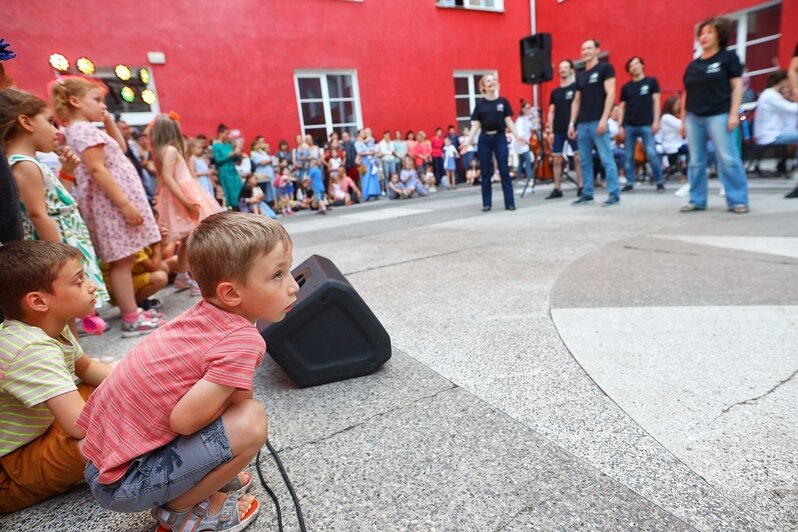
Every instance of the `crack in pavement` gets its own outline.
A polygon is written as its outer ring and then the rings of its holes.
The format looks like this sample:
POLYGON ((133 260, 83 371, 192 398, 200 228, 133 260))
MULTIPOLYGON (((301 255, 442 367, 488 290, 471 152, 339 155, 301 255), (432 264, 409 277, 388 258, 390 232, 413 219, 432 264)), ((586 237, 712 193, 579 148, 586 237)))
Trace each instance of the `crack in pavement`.
POLYGON ((777 389, 791 380, 798 374, 798 369, 796 369, 791 375, 779 382, 766 392, 756 397, 737 402, 722 409, 721 415, 727 413, 736 406, 740 406, 750 404, 754 404, 759 400, 772 393, 777 389))
POLYGON ((386 264, 369 267, 363 269, 346 272, 343 274, 346 276, 358 274, 380 269, 411 263, 415 262, 464 252, 483 248, 494 245, 493 243, 486 244, 465 248, 429 255, 422 256, 397 262, 386 264))
MULTIPOLYGON (((785 265, 794 265, 798 264, 796 261, 775 260, 771 260, 747 257, 742 257, 734 255, 677 251, 653 248, 648 248, 624 244, 622 248, 637 251, 645 251, 665 254, 720 258, 756 262, 785 265)), ((749 253, 761 253, 759 252, 746 252, 749 253)))

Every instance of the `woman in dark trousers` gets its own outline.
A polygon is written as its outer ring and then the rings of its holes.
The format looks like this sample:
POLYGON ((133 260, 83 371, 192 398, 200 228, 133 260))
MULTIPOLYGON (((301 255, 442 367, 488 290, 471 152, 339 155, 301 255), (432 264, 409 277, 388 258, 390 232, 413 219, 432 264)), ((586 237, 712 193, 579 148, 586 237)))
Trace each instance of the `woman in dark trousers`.
POLYGON ((681 212, 701 211, 707 208, 707 140, 711 139, 715 145, 720 177, 724 185, 728 210, 738 214, 748 213, 748 183, 740 155, 736 146, 733 131, 739 127, 738 111, 742 101, 742 66, 736 54, 725 49, 734 26, 728 18, 714 17, 699 23, 697 35, 703 53, 689 64, 683 78, 686 91, 682 103, 682 127, 686 132, 690 155, 689 171, 690 193, 690 202, 681 208, 681 212))
POLYGON ((513 111, 508 101, 499 95, 499 84, 494 74, 487 74, 480 79, 479 86, 483 98, 477 102, 471 117, 472 125, 467 139, 460 149, 464 153, 472 143, 474 137, 479 131, 478 154, 480 165, 483 206, 482 211, 486 212, 491 210, 492 202, 492 193, 491 178, 493 174, 493 157, 495 156, 498 165, 506 210, 515 210, 513 191, 508 168, 508 148, 505 127, 509 129, 518 140, 522 141, 516 130, 512 119, 513 111))

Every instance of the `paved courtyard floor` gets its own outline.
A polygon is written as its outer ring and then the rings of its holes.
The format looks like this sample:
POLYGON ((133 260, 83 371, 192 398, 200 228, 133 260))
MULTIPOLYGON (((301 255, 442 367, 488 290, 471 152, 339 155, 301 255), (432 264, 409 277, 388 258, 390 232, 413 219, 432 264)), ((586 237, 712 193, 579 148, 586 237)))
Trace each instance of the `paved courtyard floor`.
MULTIPOLYGON (((571 207, 572 188, 563 200, 544 201, 548 185, 517 200, 517 212, 502 210, 500 189, 494 189, 494 211, 482 214, 477 189, 461 189, 418 200, 385 201, 335 210, 325 217, 303 214, 284 220, 294 240, 295 266, 314 253, 328 257, 338 266, 388 330, 393 344, 393 358, 373 376, 299 390, 268 356, 255 379, 255 394, 270 415, 270 439, 280 453, 302 503, 308 531, 719 530, 798 530, 798 200, 782 199, 795 182, 752 179, 750 215, 729 214, 715 188, 707 212, 678 214, 685 199, 641 185, 615 208, 571 207)), ((0 517, 0 530, 105 531, 151 531, 156 527, 148 514, 115 514, 99 509, 84 485, 23 512, 0 517)), ((109 315, 114 328, 103 336, 82 341, 87 353, 121 358, 137 341, 120 339, 117 317, 109 315)), ((287 530, 298 530, 288 494, 268 452, 261 461, 270 484, 281 498, 287 530)), ((252 488, 264 507, 252 531, 277 531, 275 513, 262 487, 252 488)), ((164 293, 166 315, 172 318, 193 304, 189 295, 164 293)))

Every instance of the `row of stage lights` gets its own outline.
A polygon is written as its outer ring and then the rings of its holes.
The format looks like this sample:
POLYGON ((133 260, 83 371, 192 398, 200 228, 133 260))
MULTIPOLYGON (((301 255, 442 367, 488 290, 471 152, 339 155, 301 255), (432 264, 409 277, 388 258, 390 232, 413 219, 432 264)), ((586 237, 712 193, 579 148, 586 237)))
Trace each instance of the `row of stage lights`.
MULTIPOLYGON (((50 66, 59 72, 65 73, 69 71, 70 65, 69 61, 63 54, 55 53, 50 56, 49 61, 50 66)), ((86 75, 93 75, 96 69, 94 62, 90 59, 86 57, 81 57, 76 60, 75 65, 78 71, 86 75)), ((128 81, 134 76, 129 66, 123 64, 119 64, 114 67, 114 72, 117 78, 123 81, 128 81)), ((136 92, 131 86, 124 86, 120 91, 120 97, 125 101, 130 103, 136 100, 136 92)), ((150 106, 157 100, 155 93, 151 89, 147 88, 142 90, 140 95, 142 100, 150 106)), ((139 79, 145 84, 149 84, 151 78, 148 68, 140 68, 138 74, 139 79)))

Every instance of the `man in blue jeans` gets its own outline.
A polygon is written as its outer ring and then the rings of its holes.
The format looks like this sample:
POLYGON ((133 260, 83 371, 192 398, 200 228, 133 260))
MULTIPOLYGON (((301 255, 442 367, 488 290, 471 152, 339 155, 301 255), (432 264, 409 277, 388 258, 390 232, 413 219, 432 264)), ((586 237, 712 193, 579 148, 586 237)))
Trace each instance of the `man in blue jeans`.
POLYGON ((606 174, 607 186, 609 196, 602 206, 607 207, 616 205, 621 201, 618 180, 618 171, 612 152, 607 124, 614 100, 616 87, 614 68, 608 63, 599 61, 600 45, 597 39, 588 39, 582 44, 581 53, 586 69, 578 74, 576 91, 571 108, 571 114, 567 137, 577 140, 583 177, 583 187, 582 194, 572 205, 577 206, 593 204, 594 182, 592 150, 595 146, 606 174))
POLYGON ((657 192, 664 192, 664 181, 660 158, 656 151, 653 135, 660 129, 660 101, 661 91, 656 78, 644 75, 644 60, 638 56, 634 56, 626 62, 626 70, 632 79, 622 86, 619 109, 620 113, 620 135, 625 138, 626 160, 626 172, 627 184, 623 187, 622 192, 633 191, 635 178, 635 146, 637 138, 641 139, 644 145, 647 159, 651 166, 655 181, 657 192))

